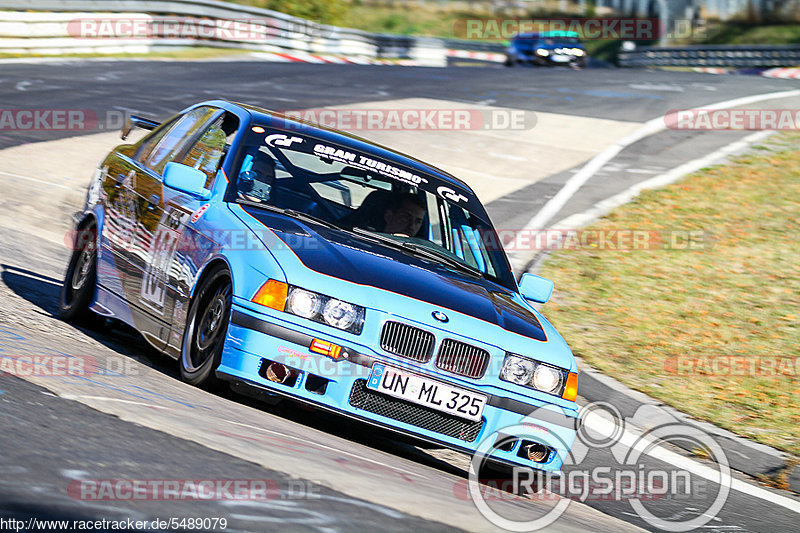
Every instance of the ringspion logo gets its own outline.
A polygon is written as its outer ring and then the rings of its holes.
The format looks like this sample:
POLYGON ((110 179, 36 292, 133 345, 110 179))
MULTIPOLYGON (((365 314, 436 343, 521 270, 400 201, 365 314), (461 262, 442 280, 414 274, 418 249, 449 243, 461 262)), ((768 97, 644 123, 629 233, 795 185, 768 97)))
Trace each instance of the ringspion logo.
MULTIPOLYGON (((611 501, 630 505, 632 511, 652 527, 671 532, 689 531, 703 526, 714 519, 727 501, 732 482, 728 460, 720 444, 699 428, 675 418, 653 426, 651 406, 641 406, 632 417, 623 419, 617 408, 606 402, 593 402, 581 408, 578 418, 567 410, 562 411, 567 420, 574 420, 576 432, 555 431, 545 426, 554 414, 551 409, 536 409, 520 424, 500 429, 482 438, 472 458, 466 490, 478 511, 496 527, 510 531, 535 531, 548 528, 564 514, 572 501, 611 501), (478 477, 489 457, 518 463, 527 446, 548 447, 550 451, 536 467, 513 466, 511 479, 500 483, 478 477), (696 475, 697 469, 675 454, 674 465, 645 460, 647 455, 671 453, 664 448, 679 443, 683 446, 705 451, 713 462, 702 467, 714 473, 708 478, 696 475), (666 498, 684 505, 691 503, 692 511, 663 517, 653 512, 652 504, 666 498), (603 450, 602 466, 590 466, 583 461, 595 450, 603 450), (512 511, 495 503, 501 500, 518 500, 512 511), (646 430, 626 431, 628 423, 646 430)), ((455 482, 453 491, 456 497, 464 497, 464 482, 455 482)))

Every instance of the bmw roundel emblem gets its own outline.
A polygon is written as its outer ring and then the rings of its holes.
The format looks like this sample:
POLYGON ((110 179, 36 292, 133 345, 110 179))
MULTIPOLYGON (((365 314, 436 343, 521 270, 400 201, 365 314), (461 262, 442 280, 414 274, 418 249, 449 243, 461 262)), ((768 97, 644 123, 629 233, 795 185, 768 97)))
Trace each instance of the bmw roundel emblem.
POLYGON ((449 321, 449 319, 447 315, 442 312, 437 310, 437 311, 432 312, 432 317, 438 321, 445 323, 449 321))

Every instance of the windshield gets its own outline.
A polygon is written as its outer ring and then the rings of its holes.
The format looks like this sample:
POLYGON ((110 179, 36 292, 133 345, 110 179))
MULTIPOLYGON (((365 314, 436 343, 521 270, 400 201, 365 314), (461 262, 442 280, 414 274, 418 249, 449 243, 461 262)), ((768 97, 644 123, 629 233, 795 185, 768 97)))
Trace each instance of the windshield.
POLYGON ((516 44, 527 47, 549 45, 562 46, 566 45, 575 46, 581 46, 582 44, 579 38, 573 37, 525 37, 523 38, 518 38, 514 40, 516 44))
POLYGON ((306 215, 304 219, 358 234, 362 238, 371 238, 445 267, 454 268, 490 279, 510 288, 515 287, 510 268, 492 227, 486 220, 477 198, 467 190, 371 154, 317 139, 307 135, 255 126, 248 137, 235 183, 237 200, 284 211, 290 216, 306 215))

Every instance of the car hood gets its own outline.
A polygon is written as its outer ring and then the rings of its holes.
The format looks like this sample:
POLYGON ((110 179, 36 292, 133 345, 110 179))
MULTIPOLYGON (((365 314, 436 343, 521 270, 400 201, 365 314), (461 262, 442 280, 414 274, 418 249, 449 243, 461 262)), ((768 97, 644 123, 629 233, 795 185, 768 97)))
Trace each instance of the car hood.
POLYGON ((533 53, 536 49, 544 49, 550 51, 563 48, 570 49, 579 49, 585 52, 584 46, 582 44, 574 43, 556 43, 552 44, 540 44, 535 46, 531 44, 526 44, 522 46, 517 46, 517 49, 520 51, 533 53))
MULTIPOLYGON (((289 250, 305 267, 319 273, 356 284, 388 291, 477 318, 496 325, 510 332, 541 341, 547 341, 547 337, 540 322, 534 313, 521 302, 522 298, 516 293, 491 281, 451 270, 439 264, 354 235, 319 225, 295 220, 285 215, 242 206, 249 217, 244 217, 244 222, 262 238, 266 226, 281 242, 266 243, 273 255, 277 249, 289 250)), ((307 287, 316 290, 320 287, 307 287)))

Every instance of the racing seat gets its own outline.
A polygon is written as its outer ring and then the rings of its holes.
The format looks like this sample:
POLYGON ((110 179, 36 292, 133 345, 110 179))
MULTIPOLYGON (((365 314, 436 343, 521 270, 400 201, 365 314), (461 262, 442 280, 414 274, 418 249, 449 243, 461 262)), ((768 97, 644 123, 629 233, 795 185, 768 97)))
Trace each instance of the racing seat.
POLYGON ((373 231, 383 231, 385 224, 384 214, 389 203, 392 194, 391 191, 377 189, 369 193, 359 207, 339 220, 339 224, 349 227, 359 227, 373 231))
MULTIPOLYGON (((339 224, 349 227, 359 227, 373 231, 382 232, 387 224, 384 215, 387 209, 391 204, 393 192, 388 190, 376 189, 368 194, 359 207, 339 220, 339 224)), ((415 237, 428 239, 429 218, 426 212, 423 222, 415 237)))

